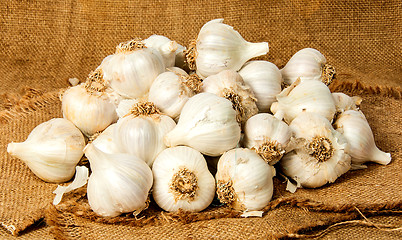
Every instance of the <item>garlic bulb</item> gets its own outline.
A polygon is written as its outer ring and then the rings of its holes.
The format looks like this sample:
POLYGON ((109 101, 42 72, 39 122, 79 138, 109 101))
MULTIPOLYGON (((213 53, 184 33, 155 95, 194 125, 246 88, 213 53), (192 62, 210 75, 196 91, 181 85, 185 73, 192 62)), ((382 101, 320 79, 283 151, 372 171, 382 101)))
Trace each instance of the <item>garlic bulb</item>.
POLYGON ((165 115, 159 114, 159 110, 151 102, 138 102, 132 106, 130 114, 118 120, 114 132, 114 140, 120 152, 131 154, 145 161, 150 166, 151 166, 157 155, 166 148, 163 139, 166 133, 172 130, 176 124, 173 119, 165 115))
POLYGON ((375 143, 374 137, 370 127, 364 115, 361 111, 349 110, 340 114, 338 118, 334 124, 336 130, 343 134, 347 140, 349 144, 349 149, 353 164, 358 165, 362 164, 369 161, 378 163, 384 165, 390 164, 391 158, 390 153, 386 153, 378 149, 375 143))
POLYGON ((334 92, 336 93, 332 93, 336 109, 336 112, 339 113, 349 110, 358 110, 360 103, 361 105, 362 99, 363 98, 356 96, 351 97, 343 93, 339 92, 334 92))
POLYGON ((154 81, 149 91, 148 101, 153 102, 161 111, 163 113, 175 119, 179 116, 182 109, 187 100, 195 94, 200 92, 201 81, 196 74, 189 75, 183 70, 174 66, 173 68, 169 68, 167 72, 161 73, 154 81))
POLYGON ((243 124, 252 116, 258 113, 255 96, 249 86, 245 84, 240 74, 235 71, 231 70, 224 70, 217 74, 211 75, 203 80, 202 87, 202 92, 208 92, 227 99, 232 102, 234 108, 237 112, 237 120, 243 124))
POLYGON ((265 161, 271 165, 273 165, 280 160, 283 155, 292 135, 292 133, 288 125, 284 122, 267 113, 260 113, 255 115, 248 119, 244 127, 244 134, 243 145, 246 147, 256 151, 265 161))
POLYGON ((288 124, 299 114, 303 112, 311 112, 318 113, 325 117, 330 121, 332 121, 336 111, 334 100, 330 91, 326 85, 319 81, 307 81, 301 82, 299 78, 289 87, 283 90, 277 97, 278 102, 273 103, 271 106, 271 110, 277 118, 281 119, 283 118, 288 124))
POLYGON ((294 145, 294 150, 284 155, 280 162, 284 174, 295 180, 299 184, 304 187, 312 188, 316 188, 335 181, 338 177, 347 172, 351 166, 351 157, 346 153, 347 145, 346 139, 338 132, 334 130, 330 122, 325 118, 318 114, 305 112, 296 117, 289 126, 295 136, 294 145))
POLYGON ((178 43, 177 45, 176 41, 172 41, 168 38, 164 36, 160 35, 152 35, 146 39, 142 41, 145 45, 147 47, 156 49, 160 54, 162 56, 165 67, 173 67, 175 64, 176 56, 176 52, 178 48, 178 43))
POLYGON ((158 205, 163 209, 167 211, 174 212, 180 209, 187 211, 196 212, 201 211, 209 206, 214 198, 215 190, 215 179, 209 171, 205 160, 201 153, 189 147, 183 146, 180 146, 166 149, 159 154, 154 163, 152 170, 154 178, 153 192, 153 197, 158 205))
POLYGON ((152 83, 159 74, 165 71, 165 66, 162 57, 158 51, 152 48, 147 48, 144 43, 134 40, 128 42, 119 44, 116 49, 116 53, 108 57, 103 60, 100 67, 103 69, 104 74, 104 78, 109 84, 111 88, 121 95, 128 98, 141 98, 147 94, 152 83))
POLYGON ((255 95, 257 102, 256 102, 259 112, 268 112, 272 103, 276 101, 276 97, 275 96, 281 92, 282 77, 280 71, 276 65, 267 61, 250 61, 243 66, 239 72, 244 81, 251 89, 255 95))
POLYGON ((200 77, 203 78, 219 73, 220 71, 230 69, 236 71, 240 69, 246 61, 252 58, 266 54, 269 49, 267 42, 253 43, 245 41, 241 35, 230 26, 223 23, 223 19, 216 19, 208 22, 200 29, 197 40, 190 44, 186 54, 186 58, 189 65, 190 69, 195 70, 200 77))
POLYGON ((92 173, 89 178, 87 186, 87 195, 89 204, 92 210, 99 215, 107 217, 114 217, 120 215, 121 213, 134 212, 134 216, 138 214, 148 206, 148 195, 153 183, 152 171, 144 161, 132 155, 126 154, 109 154, 101 151, 91 144, 88 144, 84 151, 86 156, 90 162, 92 173))
POLYGON ((118 104, 119 98, 110 88, 107 88, 103 78, 102 70, 98 68, 97 70, 91 73, 85 83, 67 89, 62 96, 62 105, 63 117, 69 120, 83 132, 88 137, 93 135, 98 132, 102 131, 109 125, 117 120, 116 105, 118 104))
POLYGON ((241 130, 236 120, 236 111, 234 110, 230 101, 224 98, 219 97, 214 94, 208 93, 199 93, 189 99, 183 108, 178 122, 175 128, 171 131, 167 133, 164 139, 166 146, 171 147, 179 145, 185 145, 193 148, 206 155, 213 156, 218 156, 222 154, 226 151, 235 147, 239 143, 241 130))
POLYGON ((273 177, 275 174, 275 169, 264 161, 258 154, 251 150, 246 148, 236 148, 224 153, 219 160, 217 170, 216 177, 217 188, 216 192, 219 199, 222 203, 229 204, 234 208, 238 210, 244 210, 248 211, 259 210, 267 206, 273 195, 273 177))
POLYGON ((69 181, 74 175, 76 166, 80 160, 83 154, 83 150, 85 146, 85 139, 81 132, 69 121, 63 118, 54 118, 35 127, 24 142, 16 143, 12 142, 8 144, 7 151, 11 156, 19 158, 31 169, 34 174, 46 182, 59 183, 69 181))
POLYGON ((116 153, 120 153, 120 151, 116 144, 114 140, 114 130, 116 126, 116 123, 109 125, 104 131, 103 131, 92 141, 92 145, 93 145, 97 148, 103 152, 112 154, 116 153))
POLYGON ((331 83, 335 76, 335 68, 330 65, 326 63, 326 59, 322 53, 315 49, 311 48, 304 48, 293 55, 284 68, 281 69, 282 76, 286 84, 290 85, 300 77, 302 81, 311 80, 316 80, 321 81, 327 85, 331 83))

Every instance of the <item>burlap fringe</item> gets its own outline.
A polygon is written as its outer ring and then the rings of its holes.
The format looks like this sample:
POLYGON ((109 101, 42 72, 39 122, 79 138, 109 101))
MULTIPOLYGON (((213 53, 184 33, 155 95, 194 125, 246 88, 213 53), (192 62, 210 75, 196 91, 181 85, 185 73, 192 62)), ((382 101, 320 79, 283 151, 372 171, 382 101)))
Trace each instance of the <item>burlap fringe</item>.
POLYGON ((366 86, 358 81, 357 79, 353 82, 334 81, 329 87, 332 93, 333 92, 342 92, 351 95, 357 95, 368 94, 379 95, 387 97, 391 97, 397 99, 401 99, 402 97, 402 92, 401 88, 397 87, 377 86, 366 86))
POLYGON ((6 94, 2 96, 3 100, 5 104, 4 106, 6 110, 0 111, 0 124, 4 124, 8 122, 16 117, 23 116, 28 113, 44 108, 50 104, 54 103, 54 101, 58 99, 60 94, 62 90, 58 91, 54 91, 45 93, 43 91, 34 89, 32 88, 28 88, 23 96, 18 100, 15 99, 19 98, 14 94, 6 94))
MULTIPOLYGON (((292 233, 288 233, 284 235, 283 234, 275 236, 279 239, 315 239, 320 238, 339 227, 347 225, 350 226, 373 227, 380 231, 391 232, 402 231, 402 226, 393 225, 389 224, 384 224, 374 223, 369 220, 366 215, 364 215, 356 206, 355 209, 363 219, 357 220, 351 220, 339 222, 333 224, 328 226, 323 230, 315 234, 292 233)), ((391 213, 401 214, 402 211, 395 211, 391 213)), ((385 212, 388 216, 394 214, 390 214, 390 212, 385 212)), ((300 233, 306 230, 300 230, 300 233)), ((379 215, 378 213, 376 214, 370 214, 373 215, 379 215)), ((316 226, 321 228, 324 226, 316 226)), ((310 230, 312 229, 307 229, 310 230)))

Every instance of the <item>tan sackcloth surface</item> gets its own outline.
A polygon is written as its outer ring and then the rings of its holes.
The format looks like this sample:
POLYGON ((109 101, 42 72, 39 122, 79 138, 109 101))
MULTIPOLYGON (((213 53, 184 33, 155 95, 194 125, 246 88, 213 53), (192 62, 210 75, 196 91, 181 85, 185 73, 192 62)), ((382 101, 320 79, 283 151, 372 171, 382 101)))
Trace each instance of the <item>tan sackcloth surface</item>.
MULTIPOLYGON (((395 218, 395 211, 401 211, 401 134, 401 90, 402 80, 401 15, 402 3, 398 1, 264 1, 131 1, 7 1, 0 6, 0 145, 0 222, 3 226, 0 237, 6 239, 4 233, 10 232, 23 234, 17 238, 45 239, 53 236, 57 238, 78 236, 96 237, 101 232, 108 236, 127 231, 140 238, 162 236, 149 233, 163 233, 179 238, 186 234, 195 238, 207 238, 217 233, 222 237, 236 236, 235 232, 244 232, 238 237, 251 238, 286 237, 286 234, 303 233, 316 227, 331 230, 323 236, 333 239, 338 234, 359 238, 363 232, 371 233, 370 238, 388 237, 388 232, 372 227, 345 224, 335 228, 327 227, 340 222, 361 219, 360 211, 365 215, 373 217, 380 214, 387 219, 395 218), (84 216, 78 209, 88 210, 84 197, 76 205, 58 206, 59 210, 49 207, 54 196, 52 192, 57 186, 39 181, 21 161, 10 157, 6 152, 6 145, 12 141, 23 141, 34 127, 51 118, 61 116, 58 89, 67 87, 69 78, 76 77, 83 81, 90 71, 94 70, 107 55, 113 53, 117 43, 136 37, 145 38, 153 34, 162 34, 185 45, 195 37, 203 24, 213 18, 224 18, 226 23, 233 26, 248 41, 268 41, 270 48, 268 55, 262 58, 273 62, 282 68, 295 52, 306 47, 312 47, 321 51, 336 68, 338 81, 331 89, 363 96, 362 108, 373 130, 377 144, 384 151, 391 152, 393 160, 389 166, 370 164, 366 170, 348 172, 331 185, 316 190, 300 189, 294 194, 285 191, 285 184, 276 178, 274 198, 262 219, 240 219, 236 214, 224 208, 210 209, 203 213, 184 219, 178 215, 167 222, 157 208, 150 208, 143 219, 133 225, 131 218, 122 217, 118 226, 108 224, 84 211, 84 216), (44 218, 51 227, 34 228, 22 231, 44 218), (282 213, 292 221, 283 221, 282 213), (155 212, 154 219, 148 216, 155 212), (143 222, 143 227, 134 227, 143 222)), ((72 195, 66 195, 65 204, 72 199, 72 195)), ((400 221, 392 225, 400 226, 400 221)))

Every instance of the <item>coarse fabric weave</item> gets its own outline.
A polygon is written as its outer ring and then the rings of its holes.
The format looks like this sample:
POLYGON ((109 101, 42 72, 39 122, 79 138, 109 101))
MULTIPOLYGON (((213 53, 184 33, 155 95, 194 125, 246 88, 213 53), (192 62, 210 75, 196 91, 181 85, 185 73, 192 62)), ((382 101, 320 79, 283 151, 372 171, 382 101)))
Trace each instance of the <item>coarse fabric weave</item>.
POLYGON ((15 1, 5 0, 0 7, 0 187, 0 238, 5 239, 77 239, 102 238, 106 239, 127 238, 147 239, 151 238, 202 239, 219 238, 264 239, 312 237, 317 236, 325 239, 344 238, 400 238, 402 194, 402 148, 402 99, 401 95, 402 77, 401 1, 324 1, 320 0, 264 1, 157 1, 118 0, 114 1, 15 1), (60 205, 52 207, 53 191, 58 185, 42 182, 19 160, 10 156, 6 151, 7 143, 24 141, 35 126, 54 117, 62 117, 59 93, 69 86, 68 78, 78 78, 82 83, 107 55, 114 53, 116 44, 135 38, 146 38, 153 34, 162 34, 185 46, 195 37, 204 23, 215 18, 224 18, 224 22, 234 27, 248 42, 267 41, 270 48, 269 54, 258 58, 273 62, 280 68, 300 49, 310 47, 319 50, 337 70, 336 81, 330 86, 331 90, 361 96, 363 100, 361 107, 373 131, 377 146, 383 151, 391 153, 392 161, 389 165, 368 164, 368 169, 347 172, 334 183, 317 189, 299 189, 293 194, 285 190, 287 184, 278 175, 274 180, 275 187, 273 201, 265 208, 263 218, 242 218, 239 213, 222 206, 211 206, 200 214, 165 213, 153 204, 136 219, 128 214, 112 219, 99 218, 89 209, 84 188, 67 194, 60 205))

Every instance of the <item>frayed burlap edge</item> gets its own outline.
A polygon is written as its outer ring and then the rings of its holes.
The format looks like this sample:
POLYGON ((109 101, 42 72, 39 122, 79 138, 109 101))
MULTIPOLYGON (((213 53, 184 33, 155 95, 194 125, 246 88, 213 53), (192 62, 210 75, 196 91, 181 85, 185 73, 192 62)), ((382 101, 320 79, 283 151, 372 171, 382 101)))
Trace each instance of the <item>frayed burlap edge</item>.
POLYGON ((384 213, 382 212, 378 212, 375 214, 364 214, 357 209, 358 215, 354 217, 349 220, 345 220, 340 222, 331 223, 326 225, 318 225, 312 228, 301 229, 295 233, 279 234, 274 237, 281 239, 317 239, 322 237, 339 227, 348 227, 352 226, 367 227, 372 227, 381 232, 393 232, 402 231, 402 226, 389 224, 384 224, 374 223, 368 219, 369 217, 380 216, 400 216, 402 213, 402 211, 394 211, 392 212, 388 211, 384 213), (310 232, 317 228, 322 229, 315 233, 305 233, 310 232))
POLYGON ((386 97, 391 97, 397 99, 401 99, 402 97, 402 90, 398 87, 376 86, 367 86, 363 84, 360 81, 356 80, 354 82, 334 81, 329 87, 332 93, 333 92, 342 92, 347 93, 353 95, 370 94, 374 95, 378 95, 386 97))
POLYGON ((50 104, 54 103, 54 100, 58 99, 60 94, 63 90, 63 89, 55 91, 45 93, 39 90, 29 88, 25 95, 23 95, 18 101, 16 95, 11 94, 2 96, 5 103, 9 103, 8 109, 4 110, 0 112, 0 124, 6 124, 11 120, 17 117, 21 117, 31 112, 39 110, 44 108, 50 104))

